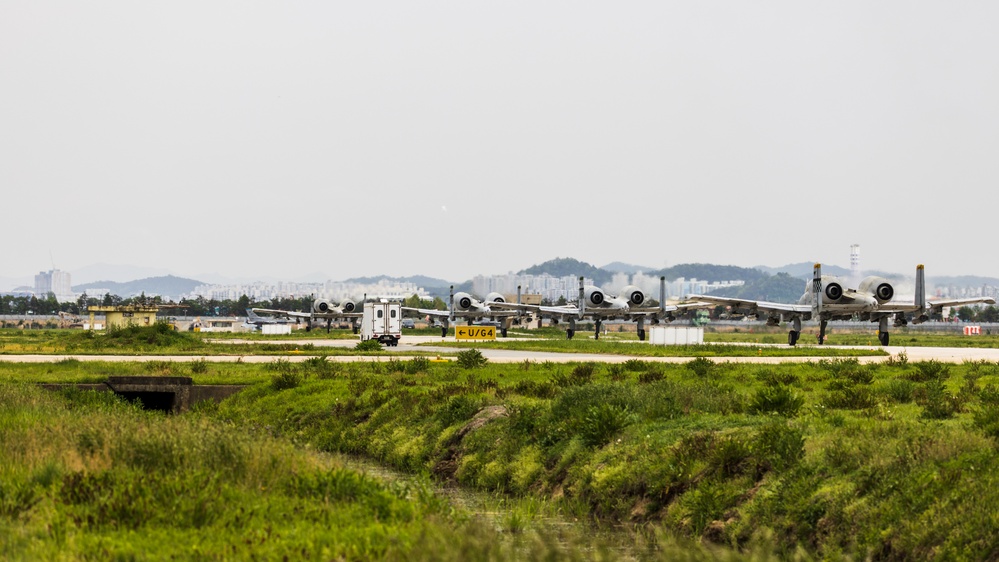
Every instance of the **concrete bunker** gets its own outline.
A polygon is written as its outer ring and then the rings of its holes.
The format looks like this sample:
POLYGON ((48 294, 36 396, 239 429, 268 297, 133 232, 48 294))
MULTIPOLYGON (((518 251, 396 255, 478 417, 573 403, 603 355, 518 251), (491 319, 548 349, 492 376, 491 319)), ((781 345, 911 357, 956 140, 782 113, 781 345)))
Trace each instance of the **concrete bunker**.
POLYGON ((191 377, 148 376, 110 376, 104 384, 43 384, 43 388, 56 389, 75 387, 81 390, 90 390, 112 392, 130 401, 138 400, 144 409, 176 413, 187 411, 193 404, 206 400, 220 401, 242 390, 246 385, 194 385, 191 377))

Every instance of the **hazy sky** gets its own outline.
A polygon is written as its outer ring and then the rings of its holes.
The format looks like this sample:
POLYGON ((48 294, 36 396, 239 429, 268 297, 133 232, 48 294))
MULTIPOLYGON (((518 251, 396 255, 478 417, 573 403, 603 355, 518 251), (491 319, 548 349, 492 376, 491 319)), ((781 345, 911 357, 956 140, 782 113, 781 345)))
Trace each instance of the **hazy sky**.
POLYGON ((619 261, 657 267, 695 261, 750 266, 812 261, 848 265, 850 243, 861 244, 864 267, 905 273, 925 262, 928 274, 999 275, 993 225, 999 162, 999 10, 997 2, 474 2, 186 2, 188 1, 0 2, 0 184, 3 196, 0 277, 27 276, 55 265, 66 271, 100 262, 164 268, 183 276, 295 277, 320 271, 335 279, 374 274, 422 274, 453 280, 516 270, 556 257, 573 257, 598 265, 619 261))

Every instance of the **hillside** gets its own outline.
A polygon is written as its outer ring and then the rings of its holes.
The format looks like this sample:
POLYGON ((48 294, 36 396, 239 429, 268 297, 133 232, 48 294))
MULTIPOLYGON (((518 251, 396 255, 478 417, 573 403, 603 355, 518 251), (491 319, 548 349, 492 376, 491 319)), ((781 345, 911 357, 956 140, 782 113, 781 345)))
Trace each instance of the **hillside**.
POLYGON ((556 258, 530 267, 519 272, 520 274, 539 275, 546 273, 555 277, 572 276, 580 276, 591 278, 597 286, 602 285, 611 281, 613 273, 584 262, 571 258, 556 258))
MULTIPOLYGON (((168 276, 152 277, 127 282, 99 281, 73 286, 73 290, 80 293, 85 292, 89 289, 105 289, 116 295, 126 298, 144 293, 148 296, 160 295, 165 298, 177 299, 182 295, 189 293, 197 286, 204 283, 196 280, 167 275, 168 276)), ((93 295, 87 294, 92 297, 99 297, 103 295, 93 295)))
POLYGON ((802 295, 805 289, 805 284, 801 279, 791 276, 786 273, 778 273, 777 275, 769 276, 754 280, 741 287, 732 287, 711 292, 712 295, 755 300, 762 300, 781 303, 796 303, 802 295))

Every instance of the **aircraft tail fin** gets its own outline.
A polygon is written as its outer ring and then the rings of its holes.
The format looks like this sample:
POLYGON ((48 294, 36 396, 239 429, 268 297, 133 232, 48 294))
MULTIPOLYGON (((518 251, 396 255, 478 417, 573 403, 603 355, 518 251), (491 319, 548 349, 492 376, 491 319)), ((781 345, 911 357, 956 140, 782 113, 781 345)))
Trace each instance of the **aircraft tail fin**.
POLYGON ((916 270, 915 293, 914 295, 915 303, 919 308, 920 312, 925 312, 926 308, 926 296, 925 283, 924 268, 923 264, 918 264, 916 270))
POLYGON ((579 279, 579 294, 578 298, 579 306, 579 314, 581 318, 585 312, 585 300, 584 277, 580 276, 579 279))
POLYGON ((813 281, 812 288, 814 300, 814 307, 817 314, 821 315, 822 294, 821 267, 821 263, 815 263, 813 269, 813 281))
POLYGON ((665 316, 665 303, 666 299, 665 286, 665 276, 660 276, 660 288, 659 307, 661 316, 665 316))

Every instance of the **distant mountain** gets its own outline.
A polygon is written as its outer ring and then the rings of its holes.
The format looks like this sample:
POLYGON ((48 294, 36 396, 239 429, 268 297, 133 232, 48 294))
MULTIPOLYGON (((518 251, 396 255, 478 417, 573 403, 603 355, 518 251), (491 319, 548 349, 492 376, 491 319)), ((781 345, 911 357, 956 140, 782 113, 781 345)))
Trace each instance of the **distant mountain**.
POLYGON ((109 281, 124 283, 130 280, 145 278, 154 278, 158 276, 170 276, 170 270, 159 268, 98 263, 70 271, 72 282, 80 285, 100 281, 105 283, 109 281))
MULTIPOLYGON (((75 292, 82 293, 90 289, 106 289, 112 294, 127 298, 144 293, 148 296, 160 295, 165 299, 177 300, 183 295, 191 292, 196 286, 204 284, 200 281, 168 275, 164 276, 145 278, 127 282, 99 281, 72 286, 75 292)), ((88 294, 89 297, 99 297, 104 295, 88 294)))
POLYGON ((741 287, 731 287, 714 291, 709 294, 719 296, 784 303, 796 303, 804 293, 806 284, 800 279, 782 272, 772 276, 765 276, 754 280, 741 287))
MULTIPOLYGON (((775 275, 782 272, 790 275, 790 276, 804 279, 812 277, 815 262, 801 262, 777 267, 758 266, 755 268, 769 275, 775 275)), ((822 271, 823 275, 847 276, 851 273, 849 269, 834 265, 822 264, 822 271)))
POLYGON ((641 272, 643 273, 652 271, 656 268, 628 264, 621 262, 612 262, 599 268, 614 273, 627 273, 631 274, 641 272))
POLYGON ((555 277, 574 276, 581 276, 591 278, 598 287, 611 281, 613 274, 612 272, 572 258, 556 258, 520 271, 519 273, 533 275, 548 274, 555 277))

